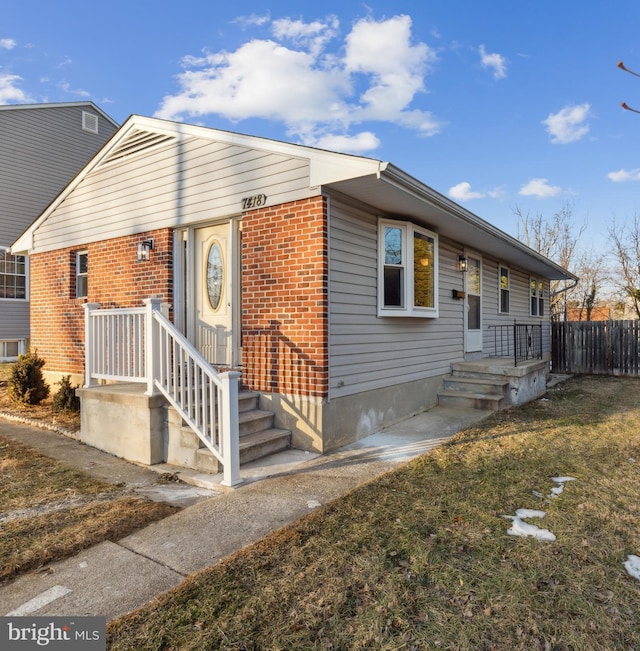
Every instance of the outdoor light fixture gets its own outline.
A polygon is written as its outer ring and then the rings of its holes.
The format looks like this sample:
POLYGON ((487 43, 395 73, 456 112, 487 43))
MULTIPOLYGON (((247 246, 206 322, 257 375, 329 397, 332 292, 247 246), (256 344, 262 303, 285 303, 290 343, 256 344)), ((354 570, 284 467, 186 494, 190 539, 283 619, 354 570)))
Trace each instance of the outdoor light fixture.
POLYGON ((137 255, 137 261, 146 261, 150 260, 150 254, 154 244, 153 239, 149 239, 143 241, 138 244, 137 255))
POLYGON ((468 268, 467 259, 464 255, 459 255, 458 260, 458 270, 461 272, 467 272, 468 268))

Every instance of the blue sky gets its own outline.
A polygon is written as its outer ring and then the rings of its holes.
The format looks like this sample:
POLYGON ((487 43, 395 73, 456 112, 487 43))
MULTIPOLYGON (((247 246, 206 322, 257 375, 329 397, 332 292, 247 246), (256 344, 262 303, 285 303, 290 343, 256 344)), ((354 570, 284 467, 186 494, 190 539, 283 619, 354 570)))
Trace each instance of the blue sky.
POLYGON ((92 100, 119 123, 133 113, 170 119, 360 154, 389 161, 514 236, 519 222, 513 211, 548 217, 570 203, 575 222, 589 222, 580 248, 607 249, 607 228, 614 217, 620 224, 640 211, 640 116, 620 108, 622 100, 640 110, 640 79, 616 68, 618 60, 640 72, 640 2, 512 0, 324 2, 313 3, 282 0, 268 4, 245 0, 226 3, 202 0, 161 4, 117 0, 104 4, 70 1, 4 0, 0 21, 0 104, 92 100))

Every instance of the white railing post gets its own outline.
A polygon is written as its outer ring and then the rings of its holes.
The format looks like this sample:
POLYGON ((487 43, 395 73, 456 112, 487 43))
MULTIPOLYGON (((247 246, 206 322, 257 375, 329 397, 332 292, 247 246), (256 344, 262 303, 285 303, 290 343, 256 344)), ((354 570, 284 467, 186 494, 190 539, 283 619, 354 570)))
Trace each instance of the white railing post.
POLYGON ((222 382, 221 427, 221 445, 223 453, 223 478, 222 485, 231 487, 243 482, 240 476, 239 441, 238 389, 238 382, 242 373, 231 371, 219 375, 222 382))
POLYGON ((146 307, 145 342, 145 371, 147 386, 146 395, 152 396, 156 393, 155 381, 158 377, 159 367, 159 339, 156 335, 157 329, 154 324, 153 311, 161 311, 163 302, 162 299, 154 298, 148 298, 143 300, 146 307))
POLYGON ((85 313, 84 343, 85 351, 85 378, 84 387, 87 388, 96 384, 92 381, 93 369, 93 365, 95 346, 95 342, 93 341, 91 323, 91 312, 99 308, 99 303, 85 303, 83 306, 85 313))

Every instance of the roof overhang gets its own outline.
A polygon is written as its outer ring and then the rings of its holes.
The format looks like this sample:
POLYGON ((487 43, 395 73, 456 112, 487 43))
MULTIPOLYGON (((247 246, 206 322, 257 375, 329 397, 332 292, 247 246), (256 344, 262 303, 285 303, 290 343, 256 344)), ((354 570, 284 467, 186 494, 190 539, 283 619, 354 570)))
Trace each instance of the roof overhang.
POLYGON ((382 164, 379 174, 349 179, 327 184, 326 188, 335 190, 370 206, 382 216, 411 219, 444 237, 485 254, 489 254, 504 263, 516 266, 551 280, 565 280, 578 281, 577 277, 559 265, 422 183, 391 164, 382 164))

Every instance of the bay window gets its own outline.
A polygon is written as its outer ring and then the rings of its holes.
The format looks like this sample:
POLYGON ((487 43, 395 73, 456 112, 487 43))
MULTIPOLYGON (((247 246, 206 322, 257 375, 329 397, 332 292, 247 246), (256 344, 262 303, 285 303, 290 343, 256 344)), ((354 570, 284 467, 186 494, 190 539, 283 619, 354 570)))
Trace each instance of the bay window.
POLYGON ((438 239, 436 234, 408 222, 379 220, 379 273, 378 316, 391 316, 438 317, 437 291, 438 283, 438 239))

